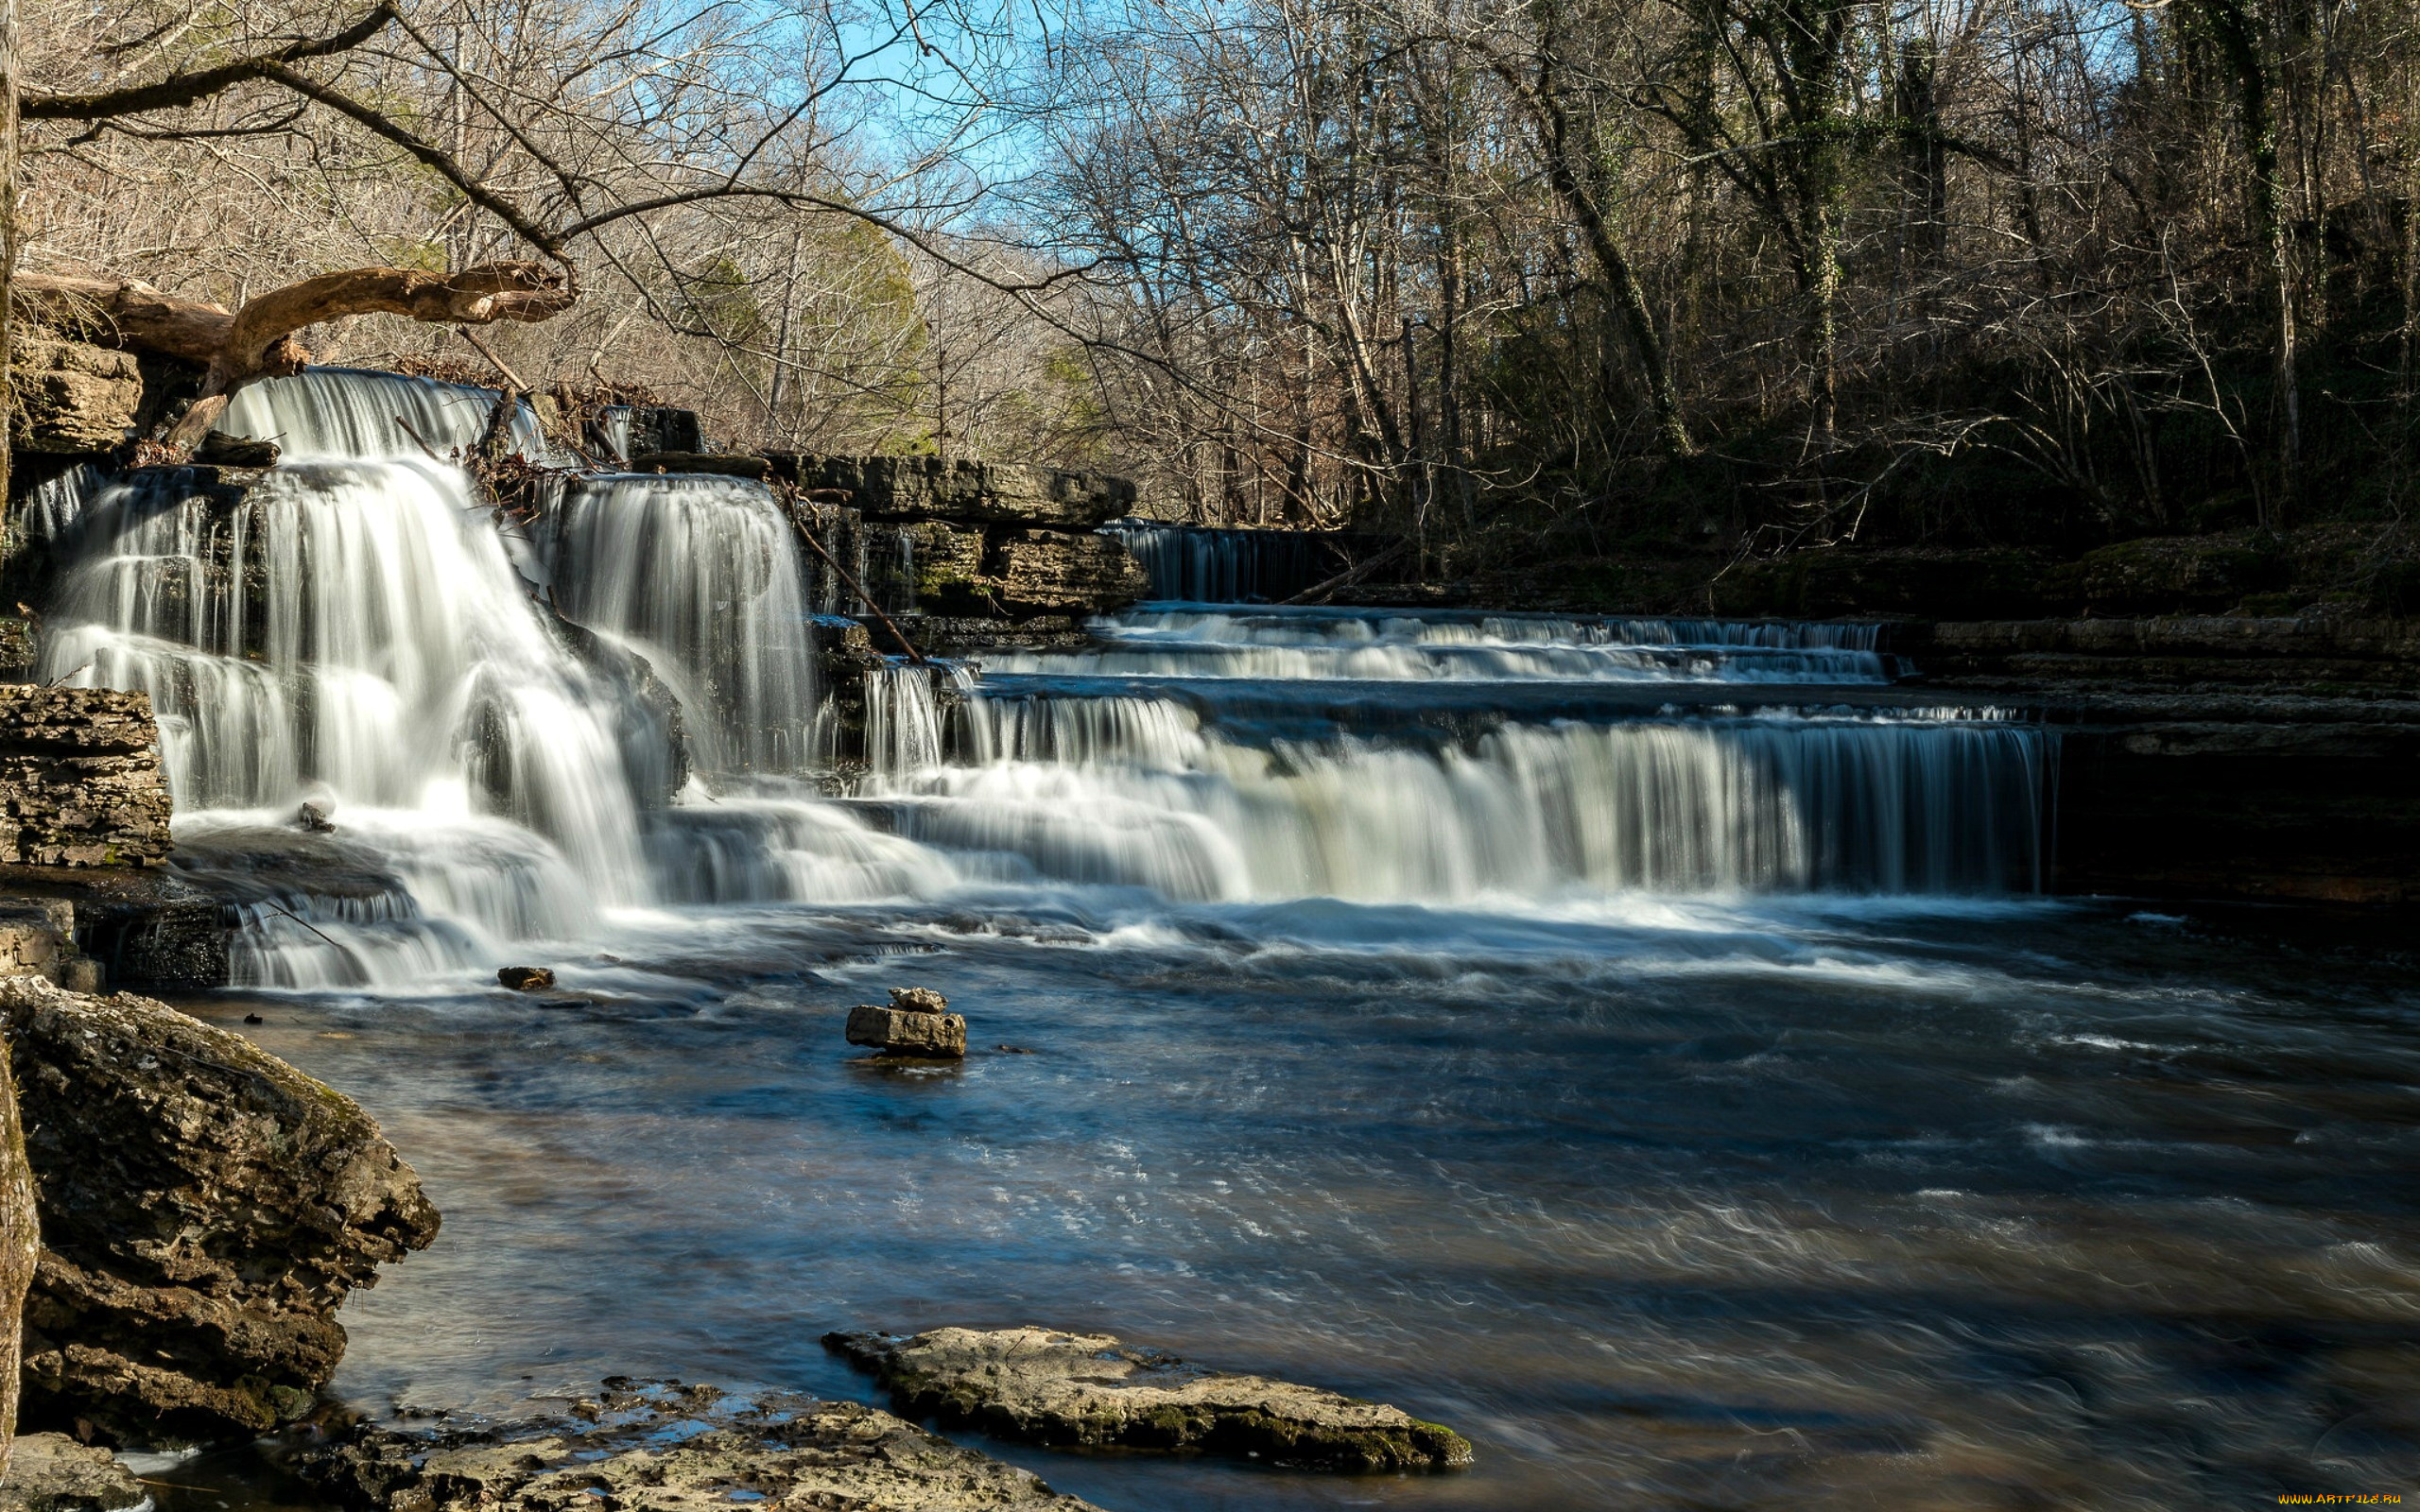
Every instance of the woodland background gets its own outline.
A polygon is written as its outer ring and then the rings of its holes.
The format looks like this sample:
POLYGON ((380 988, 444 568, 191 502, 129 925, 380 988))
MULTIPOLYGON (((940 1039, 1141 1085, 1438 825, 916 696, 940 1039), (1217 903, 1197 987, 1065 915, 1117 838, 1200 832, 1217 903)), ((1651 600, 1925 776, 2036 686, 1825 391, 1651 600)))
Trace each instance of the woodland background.
MULTIPOLYGON (((808 0, 414 0, 369 43, 297 67, 443 150, 481 183, 560 224, 663 200, 575 237, 584 288, 568 314, 489 333, 504 359, 532 379, 629 385, 702 411, 717 440, 739 448, 982 455, 1123 471, 1167 518, 1415 536, 1432 575, 1685 549, 1753 556, 1825 543, 2082 547, 2136 536, 2332 529, 2395 556, 2420 483, 2420 50, 2413 0, 1116 0, 893 7, 808 0)), ((262 79, 173 111, 24 124, 17 242, 22 268, 130 276, 226 305, 301 276, 370 263, 442 271, 529 252, 504 219, 359 119, 262 79)), ((335 31, 354 10, 307 0, 20 0, 24 87, 62 93, 184 76, 286 37, 335 31)), ((447 330, 382 317, 308 334, 320 360, 478 371, 478 355, 447 330)))

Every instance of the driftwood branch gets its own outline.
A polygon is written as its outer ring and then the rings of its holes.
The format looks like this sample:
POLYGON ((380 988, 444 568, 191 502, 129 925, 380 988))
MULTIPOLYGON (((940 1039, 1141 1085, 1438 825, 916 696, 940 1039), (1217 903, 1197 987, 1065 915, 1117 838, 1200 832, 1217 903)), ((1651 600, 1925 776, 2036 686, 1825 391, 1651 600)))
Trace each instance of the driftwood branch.
POLYGON ((232 312, 217 303, 178 299, 141 282, 20 273, 15 297, 43 322, 69 329, 90 329, 121 346, 170 355, 206 368, 203 392, 168 438, 171 445, 193 447, 224 410, 233 392, 250 380, 298 372, 311 357, 295 335, 310 326, 362 314, 386 313, 458 328, 504 321, 541 322, 570 307, 578 294, 565 272, 537 262, 500 262, 445 274, 375 266, 326 274, 265 292, 232 312))

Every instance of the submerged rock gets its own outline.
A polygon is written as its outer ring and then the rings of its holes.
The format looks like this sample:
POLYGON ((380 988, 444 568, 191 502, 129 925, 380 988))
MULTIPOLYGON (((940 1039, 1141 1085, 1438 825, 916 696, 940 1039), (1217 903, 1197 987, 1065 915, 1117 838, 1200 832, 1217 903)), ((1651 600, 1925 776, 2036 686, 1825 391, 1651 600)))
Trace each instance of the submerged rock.
POLYGON ((893 1055, 932 1058, 962 1058, 967 1045, 964 1017, 946 1012, 946 998, 928 988, 893 988, 890 1006, 860 1005, 852 1008, 845 1030, 848 1042, 879 1049, 893 1055))
POLYGON ((532 992, 550 989, 556 986, 555 972, 546 968, 522 966, 498 969, 497 979, 504 988, 520 992, 532 992))
POLYGON ((1111 1335, 1057 1332, 1032 1327, 992 1331, 945 1328, 908 1337, 871 1332, 829 1332, 824 1345, 877 1376, 905 1412, 964 1423, 998 1436, 1057 1446, 1207 1451, 1292 1465, 1361 1471, 1454 1467, 1471 1462, 1471 1445, 1448 1428, 1411 1418, 1399 1409, 1295 1383, 1209 1370, 1157 1350, 1126 1346, 1111 1335))
POLYGON ((370 1427, 338 1447, 311 1452, 297 1467, 309 1480, 348 1503, 396 1512, 551 1512, 593 1507, 601 1512, 680 1512, 761 1501, 787 1512, 822 1508, 894 1512, 1096 1512, 1089 1503, 1055 1492, 1034 1474, 959 1447, 876 1408, 769 1392, 731 1398, 709 1386, 622 1382, 561 1412, 474 1427, 415 1433, 370 1427))
POLYGON ((0 1008, 18 1085, 43 1246, 25 1314, 25 1413, 31 1423, 82 1420, 106 1435, 155 1443, 256 1434, 302 1414, 334 1372, 346 1340, 334 1314, 351 1289, 374 1283, 376 1268, 433 1240, 439 1222, 415 1176, 356 1104, 236 1036, 137 996, 88 997, 23 976, 0 981, 0 1008))
POLYGON ((126 1512, 148 1504, 147 1493, 132 1471, 105 1450, 81 1444, 62 1434, 46 1433, 23 1435, 15 1439, 5 1480, 0 1480, 0 1512, 126 1512))

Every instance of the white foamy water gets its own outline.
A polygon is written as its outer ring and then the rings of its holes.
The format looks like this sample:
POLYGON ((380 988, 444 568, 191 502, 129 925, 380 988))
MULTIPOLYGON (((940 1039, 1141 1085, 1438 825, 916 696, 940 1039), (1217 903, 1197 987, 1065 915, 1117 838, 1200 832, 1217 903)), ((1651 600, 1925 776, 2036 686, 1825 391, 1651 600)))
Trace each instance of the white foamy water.
MULTIPOLYGON (((289 874, 251 907, 238 967, 251 980, 297 987, 475 975, 535 943, 594 937, 615 908, 929 899, 1008 882, 1148 889, 1172 901, 1564 899, 1581 892, 1990 891, 2038 885, 2047 745, 2035 729, 1976 714, 1651 713, 1574 719, 1489 708, 1487 689, 1746 684, 1851 688, 1892 676, 1868 626, 1180 608, 1103 621, 1089 650, 992 658, 994 690, 963 666, 895 664, 862 675, 859 729, 844 731, 814 673, 809 616, 832 590, 806 565, 791 517, 761 485, 717 476, 609 475, 568 479, 527 524, 498 527, 457 468, 425 455, 475 442, 493 404, 489 390, 329 369, 248 387, 231 411, 231 429, 279 438, 290 459, 245 493, 156 469, 101 489, 77 478, 40 512, 70 571, 43 648, 43 675, 152 694, 193 866, 289 874), (334 808, 338 830, 287 857, 266 842, 305 799, 334 808), (1327 709, 1317 690, 1334 682, 1389 687, 1387 730, 1327 709), (1458 713, 1429 712, 1424 683, 1463 689, 1458 713)), ((868 527, 837 516, 824 526, 865 561, 868 527)), ((526 413, 515 444, 546 452, 526 413)))

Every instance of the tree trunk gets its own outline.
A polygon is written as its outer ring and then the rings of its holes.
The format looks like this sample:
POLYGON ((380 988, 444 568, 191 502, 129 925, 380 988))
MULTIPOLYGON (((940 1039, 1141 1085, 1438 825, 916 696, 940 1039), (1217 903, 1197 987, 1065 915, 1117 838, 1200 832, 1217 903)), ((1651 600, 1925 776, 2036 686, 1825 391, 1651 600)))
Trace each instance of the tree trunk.
POLYGON ((8 1050, 0 1043, 0 1478, 5 1478, 15 1429, 22 1375, 22 1313, 40 1250, 39 1228, 32 1180, 8 1050))

